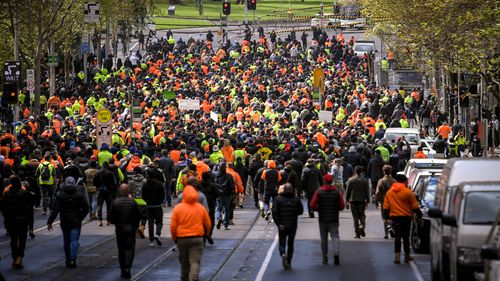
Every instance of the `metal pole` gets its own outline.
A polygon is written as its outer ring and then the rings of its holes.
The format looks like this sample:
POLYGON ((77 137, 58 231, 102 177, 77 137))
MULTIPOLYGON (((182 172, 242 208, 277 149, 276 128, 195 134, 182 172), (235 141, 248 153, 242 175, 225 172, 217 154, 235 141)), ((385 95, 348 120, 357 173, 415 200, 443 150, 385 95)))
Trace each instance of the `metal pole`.
POLYGON ((319 79, 319 96, 320 110, 324 109, 323 108, 322 95, 323 97, 323 79, 321 76, 319 79))
MULTIPOLYGON (((482 118, 483 136, 484 140, 483 142, 484 146, 483 153, 483 158, 487 158, 488 156, 488 120, 485 116, 481 116, 482 118)), ((483 76, 481 74, 480 87, 480 94, 481 100, 480 98, 481 104, 481 115, 484 115, 483 112, 486 108, 487 110, 485 103, 484 105, 485 93, 485 84, 483 76)))
POLYGON ((462 85, 461 77, 461 73, 462 72, 458 71, 458 80, 457 84, 458 92, 457 96, 458 100, 457 102, 458 108, 458 112, 459 120, 462 124, 463 119, 462 108, 460 103, 461 99, 461 83, 462 85))
MULTIPOLYGON (((55 93, 55 67, 52 63, 50 66, 49 72, 50 70, 49 77, 49 90, 50 96, 53 96, 55 93)), ((50 40, 50 51, 51 53, 55 53, 55 51, 54 40, 50 40)))
MULTIPOLYGON (((14 17, 14 60, 17 61, 19 60, 19 49, 18 51, 19 44, 18 31, 19 33, 18 26, 18 10, 16 6, 14 17)), ((19 99, 17 99, 14 108, 13 121, 15 125, 19 120, 19 99)), ((19 81, 16 82, 18 91, 19 91, 19 81)))
POLYGON ((133 98, 132 91, 129 91, 129 98, 130 120, 130 140, 132 143, 132 140, 135 136, 133 128, 133 98))

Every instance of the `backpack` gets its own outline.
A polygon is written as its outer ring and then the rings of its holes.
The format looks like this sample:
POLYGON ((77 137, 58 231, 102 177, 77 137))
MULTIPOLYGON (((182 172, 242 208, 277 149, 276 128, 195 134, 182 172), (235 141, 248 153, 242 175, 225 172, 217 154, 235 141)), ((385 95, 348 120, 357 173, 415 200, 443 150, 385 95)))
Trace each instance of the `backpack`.
POLYGON ((48 164, 42 164, 41 173, 40 173, 42 182, 43 181, 49 181, 51 177, 51 174, 50 163, 46 163, 48 164))

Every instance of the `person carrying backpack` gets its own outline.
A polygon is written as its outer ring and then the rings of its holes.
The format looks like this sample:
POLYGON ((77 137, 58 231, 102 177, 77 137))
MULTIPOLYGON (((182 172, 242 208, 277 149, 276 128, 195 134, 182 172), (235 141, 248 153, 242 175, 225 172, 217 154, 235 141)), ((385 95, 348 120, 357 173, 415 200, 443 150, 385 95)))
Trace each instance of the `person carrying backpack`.
POLYGON ((279 184, 282 178, 280 172, 276 168, 276 164, 274 160, 269 160, 267 167, 268 169, 263 172, 261 178, 264 182, 264 206, 265 218, 267 222, 271 216, 270 207, 271 203, 272 203, 277 195, 278 189, 279 184))
POLYGON ((56 183, 56 171, 55 167, 51 162, 51 158, 50 154, 46 154, 43 160, 39 165, 35 172, 35 176, 42 191, 42 210, 43 210, 42 214, 46 216, 47 209, 51 210, 53 205, 54 188, 56 183))

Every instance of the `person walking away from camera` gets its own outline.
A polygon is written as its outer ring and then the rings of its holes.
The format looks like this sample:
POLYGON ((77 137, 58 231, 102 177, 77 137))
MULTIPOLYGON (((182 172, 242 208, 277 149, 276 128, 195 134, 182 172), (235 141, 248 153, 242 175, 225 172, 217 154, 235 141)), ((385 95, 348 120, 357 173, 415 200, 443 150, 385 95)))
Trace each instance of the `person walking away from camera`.
POLYGON ((96 220, 97 218, 96 214, 97 206, 96 187, 94 184, 94 179, 96 175, 99 171, 97 168, 97 162, 95 161, 91 161, 90 164, 90 168, 86 170, 85 169, 86 184, 89 202, 90 218, 92 220, 96 220))
POLYGON ((355 234, 355 238, 365 237, 366 233, 365 234, 366 219, 365 210, 368 205, 370 196, 369 193, 369 184, 367 179, 363 177, 363 167, 359 166, 356 166, 355 171, 355 175, 348 180, 347 185, 347 192, 346 196, 348 203, 347 207, 350 207, 354 222, 355 234))
POLYGON ((136 239, 136 232, 139 226, 139 224, 143 216, 138 204, 129 195, 129 189, 127 184, 121 184, 118 191, 118 196, 111 205, 108 220, 115 225, 115 229, 118 252, 118 256, 121 272, 121 277, 129 279, 131 278, 131 268, 134 260, 136 239))
MULTIPOLYGON (((97 214, 99 222, 99 226, 103 226, 103 221, 102 209, 105 202, 106 204, 107 214, 109 214, 109 209, 113 200, 114 200, 116 193, 116 188, 117 184, 115 175, 110 166, 108 162, 104 162, 102 167, 100 171, 96 175, 94 179, 94 184, 97 190, 97 214)), ((109 226, 109 220, 108 223, 109 226)))
POLYGON ((394 253, 395 251, 394 263, 400 264, 401 240, 403 240, 403 246, 405 255, 404 262, 407 263, 414 259, 410 256, 410 230, 413 213, 415 213, 420 220, 423 217, 416 197, 407 186, 407 178, 403 175, 396 175, 395 178, 396 181, 387 192, 385 196, 383 208, 385 213, 385 217, 388 218, 387 223, 391 223, 395 232, 394 253))
POLYGON ((230 230, 229 226, 230 212, 232 212, 231 207, 231 202, 233 195, 235 192, 235 184, 231 175, 226 172, 226 167, 225 163, 221 163, 218 169, 217 175, 215 179, 215 182, 217 186, 218 193, 216 213, 217 225, 217 229, 220 229, 222 222, 224 225, 224 230, 230 230), (224 213, 224 218, 222 218, 222 213, 224 213))
POLYGON ((384 204, 384 199, 387 192, 396 181, 392 176, 392 166, 388 165, 384 165, 383 168, 384 177, 379 180, 377 184, 376 190, 376 194, 375 194, 377 202, 381 207, 381 212, 382 218, 384 222, 383 224, 384 230, 384 239, 388 239, 389 227, 387 223, 388 218, 385 216, 385 212, 383 208, 384 204))
POLYGON ((9 180, 11 185, 6 186, 3 192, 0 206, 4 216, 4 220, 10 239, 11 255, 13 260, 12 267, 15 269, 23 269, 23 264, 22 260, 24 256, 29 224, 32 219, 34 205, 32 195, 22 186, 21 179, 16 176, 11 176, 9 180))
POLYGON ((47 209, 51 210, 53 204, 53 200, 54 192, 56 181, 56 169, 54 165, 51 161, 53 159, 49 153, 45 155, 44 160, 40 164, 36 170, 35 175, 38 181, 38 183, 42 191, 42 214, 46 216, 47 209))
POLYGON ((303 215, 303 206, 301 200, 295 196, 293 184, 285 183, 283 192, 279 193, 274 202, 272 208, 272 216, 274 221, 278 228, 279 238, 279 251, 284 269, 288 270, 292 268, 291 265, 294 249, 294 243, 298 222, 298 216, 303 215))
POLYGON ((207 199, 208 211, 211 223, 211 227, 209 230, 208 236, 211 237, 215 223, 215 215, 216 201, 218 196, 217 191, 217 186, 215 183, 211 172, 206 172, 202 174, 202 180, 200 184, 200 189, 205 195, 207 199))
POLYGON ((277 194, 280 181, 281 181, 281 175, 276 168, 276 164, 274 160, 269 160, 268 162, 267 169, 263 171, 261 178, 264 182, 264 208, 265 218, 267 222, 270 217, 271 213, 270 211, 270 207, 274 200, 277 194))
POLYGON ((319 213, 319 226, 321 242, 321 247, 323 258, 322 264, 328 264, 328 233, 331 237, 333 246, 333 257, 335 266, 340 264, 340 247, 339 224, 339 212, 345 208, 345 203, 343 197, 343 193, 339 191, 333 183, 333 176, 327 173, 323 178, 324 185, 323 185, 315 192, 311 201, 311 207, 319 213))
POLYGON ((165 191, 163 183, 152 173, 148 170, 146 178, 146 183, 142 189, 142 198, 147 204, 146 208, 148 221, 148 231, 149 235, 150 245, 152 248, 154 245, 154 241, 159 246, 163 245, 162 244, 159 238, 161 234, 163 214, 162 204, 165 197, 165 191), (156 233, 154 230, 156 224, 156 233))
POLYGON ((187 185, 183 191, 183 198, 182 202, 174 207, 171 220, 170 227, 171 237, 177 245, 179 256, 179 261, 181 265, 181 281, 194 280, 199 280, 200 265, 203 249, 203 237, 207 235, 211 227, 210 219, 207 211, 204 206, 198 202, 198 193, 193 186, 187 185))
POLYGON ((310 205, 313 196, 315 191, 323 184, 322 180, 322 176, 320 170, 316 167, 313 159, 309 159, 306 164, 302 172, 302 185, 306 193, 308 205, 308 212, 310 218, 314 218, 314 212, 310 205))
POLYGON ((56 197, 53 210, 47 222, 47 229, 52 231, 52 224, 60 212, 60 223, 63 234, 65 256, 66 258, 66 266, 70 268, 76 268, 76 261, 79 245, 79 241, 83 219, 86 217, 89 211, 89 206, 83 194, 77 190, 75 179, 71 177, 66 178, 62 187, 62 191, 56 197))
POLYGON ((143 188, 146 184, 146 179, 143 175, 143 171, 141 167, 135 167, 133 170, 133 174, 128 182, 129 193, 131 197, 139 206, 143 218, 141 221, 137 231, 138 236, 142 239, 146 238, 144 232, 145 230, 145 226, 147 221, 146 216, 147 218, 147 203, 143 198, 142 192, 143 188))
POLYGON ((330 176, 331 174, 333 178, 333 184, 339 192, 344 193, 344 182, 343 180, 344 168, 342 165, 342 159, 340 158, 336 158, 333 162, 330 172, 330 176))

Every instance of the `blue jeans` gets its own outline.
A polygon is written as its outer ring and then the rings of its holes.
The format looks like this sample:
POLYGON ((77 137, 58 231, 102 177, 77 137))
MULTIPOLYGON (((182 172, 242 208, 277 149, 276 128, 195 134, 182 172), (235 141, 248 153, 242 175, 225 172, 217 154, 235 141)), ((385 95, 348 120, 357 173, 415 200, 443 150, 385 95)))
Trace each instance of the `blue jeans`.
POLYGON ((230 211, 231 201, 231 197, 229 196, 221 196, 217 198, 216 205, 216 219, 221 221, 222 217, 222 212, 224 212, 224 218, 223 222, 224 226, 228 226, 229 224, 230 211))
POLYGON ((64 248, 66 259, 66 261, 72 261, 70 260, 76 261, 76 257, 78 252, 79 244, 79 240, 81 231, 81 227, 74 227, 76 228, 66 229, 62 228, 64 243, 64 248))
POLYGON ((96 215, 97 207, 97 193, 95 192, 88 192, 89 203, 90 215, 90 216, 94 216, 96 215))

